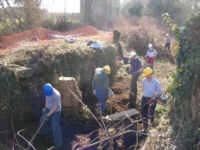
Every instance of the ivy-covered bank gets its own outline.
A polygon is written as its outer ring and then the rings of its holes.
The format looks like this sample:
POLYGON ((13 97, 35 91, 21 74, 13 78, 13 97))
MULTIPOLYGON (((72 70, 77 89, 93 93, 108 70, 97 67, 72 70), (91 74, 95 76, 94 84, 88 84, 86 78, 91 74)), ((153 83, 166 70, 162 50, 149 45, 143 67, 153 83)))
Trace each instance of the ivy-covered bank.
POLYGON ((177 63, 177 67, 176 74, 174 74, 174 81, 170 88, 170 91, 173 97, 173 100, 171 108, 171 123, 173 128, 174 138, 178 150, 196 150, 199 148, 200 140, 200 15, 196 15, 187 20, 186 22, 179 32, 177 32, 177 37, 179 41, 179 50, 177 53, 176 59, 177 63))

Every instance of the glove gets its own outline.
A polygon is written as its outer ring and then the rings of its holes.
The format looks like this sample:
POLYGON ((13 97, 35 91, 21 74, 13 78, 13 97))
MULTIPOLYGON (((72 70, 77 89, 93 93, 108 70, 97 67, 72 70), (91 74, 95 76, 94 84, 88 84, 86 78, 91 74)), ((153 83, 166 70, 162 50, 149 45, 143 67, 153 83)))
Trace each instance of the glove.
POLYGON ((43 114, 46 110, 46 107, 45 106, 42 110, 43 114))
POLYGON ((156 98, 152 98, 148 100, 148 104, 151 104, 155 102, 156 100, 156 98))
POLYGON ((48 117, 47 112, 45 115, 44 113, 41 117, 40 122, 42 122, 48 120, 48 117))

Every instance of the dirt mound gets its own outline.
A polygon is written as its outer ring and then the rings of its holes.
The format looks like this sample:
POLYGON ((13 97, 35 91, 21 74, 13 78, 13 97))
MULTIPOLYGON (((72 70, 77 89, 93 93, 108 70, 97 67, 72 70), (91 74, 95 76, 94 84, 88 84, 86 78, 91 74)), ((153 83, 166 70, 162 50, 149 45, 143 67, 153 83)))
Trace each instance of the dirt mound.
POLYGON ((63 33, 66 35, 75 34, 79 34, 85 36, 93 35, 97 35, 98 33, 98 31, 95 27, 91 26, 84 26, 86 27, 82 27, 68 32, 63 33))
POLYGON ((98 34, 98 30, 94 27, 90 26, 86 26, 67 32, 59 32, 50 30, 43 28, 36 28, 19 33, 14 34, 6 36, 1 36, 0 39, 0 50, 7 51, 15 47, 17 47, 17 44, 22 41, 34 41, 43 40, 47 40, 51 39, 51 34, 67 35, 76 34, 80 35, 81 36, 85 36, 96 35, 98 34))
POLYGON ((12 45, 14 45, 21 41, 37 41, 38 39, 43 40, 48 39, 49 34, 57 34, 60 32, 53 31, 43 28, 33 28, 35 29, 25 31, 23 32, 10 35, 6 36, 1 36, 0 39, 0 46, 3 50, 4 49, 11 46, 12 45))

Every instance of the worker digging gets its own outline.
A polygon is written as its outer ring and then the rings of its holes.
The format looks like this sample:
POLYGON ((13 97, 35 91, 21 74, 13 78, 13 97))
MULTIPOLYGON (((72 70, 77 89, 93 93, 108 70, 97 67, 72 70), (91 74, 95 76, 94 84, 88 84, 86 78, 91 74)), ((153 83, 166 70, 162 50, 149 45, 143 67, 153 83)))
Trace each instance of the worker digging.
POLYGON ((40 123, 43 123, 41 122, 46 121, 40 131, 40 135, 44 136, 48 135, 49 127, 50 125, 51 129, 54 143, 57 149, 62 149, 63 145, 63 139, 61 127, 60 122, 61 119, 60 118, 62 106, 61 105, 61 96, 58 90, 55 89, 52 85, 48 83, 43 86, 43 91, 45 95, 45 108, 44 106, 42 115, 40 119, 40 123))

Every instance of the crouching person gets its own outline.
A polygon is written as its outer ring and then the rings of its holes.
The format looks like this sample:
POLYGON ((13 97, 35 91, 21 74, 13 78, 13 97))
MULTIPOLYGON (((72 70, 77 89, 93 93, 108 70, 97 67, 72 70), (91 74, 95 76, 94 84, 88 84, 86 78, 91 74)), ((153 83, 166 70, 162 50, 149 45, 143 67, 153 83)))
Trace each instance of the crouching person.
POLYGON ((143 122, 144 131, 146 134, 148 127, 148 119, 150 119, 153 126, 154 124, 154 113, 156 106, 157 102, 156 99, 160 97, 162 94, 162 92, 159 81, 152 77, 152 69, 150 67, 146 67, 148 68, 144 69, 143 74, 145 78, 143 79, 142 84, 143 90, 143 94, 141 104, 141 110, 143 122))
POLYGON ((102 68, 97 68, 95 71, 95 73, 92 83, 93 94, 96 95, 99 105, 99 110, 102 112, 104 112, 106 108, 106 102, 108 98, 109 94, 109 79, 108 75, 111 73, 111 69, 110 66, 107 65, 102 68))
POLYGON ((60 123, 61 107, 61 96, 58 90, 57 90, 50 84, 45 84, 43 87, 43 91, 45 95, 45 106, 43 109, 43 113, 40 119, 40 123, 45 122, 43 126, 40 131, 40 135, 48 135, 49 127, 50 125, 52 133, 53 137, 53 141, 57 149, 62 149, 63 147, 63 139, 61 127, 60 123))

